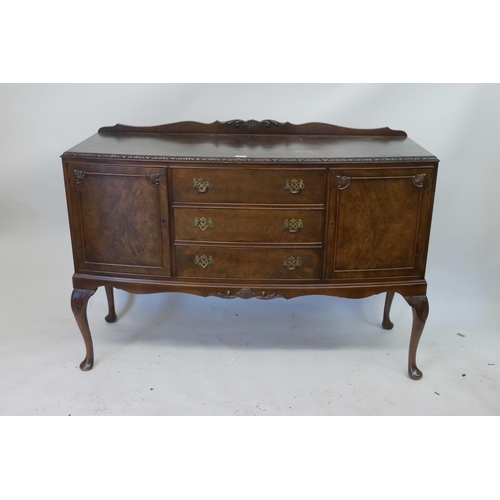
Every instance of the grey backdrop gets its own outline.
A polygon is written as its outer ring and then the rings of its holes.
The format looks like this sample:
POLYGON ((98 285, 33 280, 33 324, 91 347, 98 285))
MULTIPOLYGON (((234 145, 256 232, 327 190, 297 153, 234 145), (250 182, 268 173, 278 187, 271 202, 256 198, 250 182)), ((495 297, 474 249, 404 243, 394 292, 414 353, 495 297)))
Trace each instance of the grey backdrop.
MULTIPOLYGON (((498 295, 498 281, 500 270, 500 235, 498 219, 500 208, 498 161, 500 157, 500 86, 493 84, 172 84, 29 84, 23 85, 1 84, 0 89, 0 141, 2 154, 0 194, 0 228, 3 239, 22 234, 38 235, 43 238, 55 233, 69 234, 59 154, 97 131, 100 126, 118 124, 151 125, 186 120, 208 122, 238 118, 272 119, 297 123, 321 121, 352 127, 368 128, 386 126, 402 130, 441 160, 435 205, 427 275, 432 309, 436 300, 457 304, 456 315, 473 316, 479 321, 497 313, 498 309, 491 306, 498 295)), ((68 237, 61 253, 70 253, 68 237)))
MULTIPOLYGON (((119 123, 134 125, 154 125, 185 120, 208 122, 233 119, 271 119, 296 123, 317 121, 362 128, 388 127, 405 130, 409 136, 441 160, 438 179, 427 271, 430 316, 419 351, 424 376, 443 374, 462 371, 457 361, 466 362, 470 348, 477 349, 476 372, 489 391, 478 403, 476 413, 498 413, 498 401, 488 399, 499 388, 498 364, 499 277, 500 271, 499 188, 500 128, 500 86, 491 84, 91 84, 1 84, 0 89, 0 140, 1 148, 0 217, 0 244, 2 275, 0 286, 0 340, 3 346, 11 346, 19 356, 16 360, 4 350, 1 367, 16 366, 21 380, 30 374, 29 354, 48 363, 70 363, 76 366, 83 354, 83 346, 69 307, 72 268, 71 251, 60 154, 96 132, 99 127, 119 123), (50 344, 43 343, 53 324, 59 324, 75 349, 54 360, 50 344), (437 354, 433 348, 443 339, 462 343, 453 354, 446 355, 446 346, 437 354), (25 336, 26 331, 37 331, 37 337, 25 336), (458 331, 467 337, 456 338, 458 331)), ((362 315, 374 323, 380 321, 382 297, 374 297, 361 301, 341 301, 348 328, 349 316, 362 315)), ((131 305, 120 291, 116 297, 121 307, 133 307, 138 322, 162 304, 157 297, 141 298, 131 305)), ((299 316, 317 303, 320 316, 336 299, 324 298, 314 302, 307 298, 293 300, 293 312, 299 316)), ((198 297, 183 296, 176 298, 173 305, 189 311, 212 306, 198 297)), ((223 310, 233 312, 237 309, 270 308, 261 320, 272 317, 273 306, 224 300, 223 310)), ((394 316, 404 328, 405 346, 411 316, 405 303, 395 300, 394 316)), ((34 413, 24 400, 10 400, 11 404, 0 411, 34 413)), ((90 308, 104 308, 104 295, 96 295, 90 308)), ((444 403, 439 409, 428 409, 429 413, 448 413, 444 403)), ((398 368, 405 365, 405 356, 397 361, 398 368)), ((258 328, 259 314, 250 319, 258 328)), ((383 412, 382 405, 368 412, 383 412)), ((452 411, 467 413, 466 407, 452 411)))

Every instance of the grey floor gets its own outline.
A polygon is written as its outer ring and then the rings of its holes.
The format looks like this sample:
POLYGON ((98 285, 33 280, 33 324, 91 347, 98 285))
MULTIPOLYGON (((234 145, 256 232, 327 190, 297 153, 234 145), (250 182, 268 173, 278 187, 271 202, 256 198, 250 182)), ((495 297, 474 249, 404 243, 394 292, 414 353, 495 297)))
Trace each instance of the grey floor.
POLYGON ((84 355, 84 345, 69 306, 72 267, 68 234, 46 236, 41 230, 38 237, 11 235, 1 245, 2 272, 0 330, 0 415, 500 415, 500 339, 494 316, 478 297, 474 304, 462 289, 450 294, 450 283, 435 270, 428 275, 431 313, 419 347, 418 363, 425 376, 419 381, 413 381, 406 374, 407 353, 412 311, 399 295, 395 297, 392 318, 396 328, 387 332, 380 327, 384 296, 355 300, 316 296, 288 300, 227 300, 176 294, 134 295, 116 291, 118 322, 110 325, 103 320, 107 312, 105 292, 100 288, 89 304, 88 314, 94 340, 96 362, 93 370, 84 374, 78 367, 84 355))

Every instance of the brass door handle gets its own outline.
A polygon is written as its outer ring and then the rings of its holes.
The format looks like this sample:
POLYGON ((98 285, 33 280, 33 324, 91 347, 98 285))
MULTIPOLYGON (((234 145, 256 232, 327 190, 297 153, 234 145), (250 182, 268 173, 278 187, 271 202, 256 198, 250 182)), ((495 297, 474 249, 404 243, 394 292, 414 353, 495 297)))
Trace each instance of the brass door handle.
POLYGON ((213 222, 211 218, 199 217, 201 218, 195 217, 193 225, 203 231, 207 229, 213 228, 214 226, 213 222))
POLYGON ((291 233, 294 233, 303 228, 303 224, 301 220, 302 219, 285 219, 283 227, 291 233))
POLYGON ((285 182, 284 189, 289 191, 293 194, 297 194, 298 193, 305 188, 305 185, 302 179, 297 180, 297 179, 288 180, 288 178, 285 182))
POLYGON ((295 257, 291 256, 290 257, 284 258, 282 262, 283 266, 287 268, 288 270, 292 271, 296 269, 297 267, 301 266, 301 262, 299 257, 295 257))
POLYGON ((209 179, 198 178, 194 178, 193 181, 193 188, 194 188, 200 193, 204 193, 213 186, 211 180, 209 179))
POLYGON ((214 263, 212 256, 201 255, 203 256, 196 255, 194 262, 196 265, 200 265, 204 270, 207 266, 215 264, 214 263))

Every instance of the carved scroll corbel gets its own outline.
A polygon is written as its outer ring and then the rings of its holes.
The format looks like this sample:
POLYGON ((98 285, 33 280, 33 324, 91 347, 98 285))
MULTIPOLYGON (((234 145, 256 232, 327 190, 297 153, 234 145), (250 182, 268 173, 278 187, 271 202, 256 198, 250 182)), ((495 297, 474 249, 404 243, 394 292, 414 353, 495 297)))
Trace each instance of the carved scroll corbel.
POLYGON ((337 187, 339 190, 343 190, 347 188, 351 183, 352 180, 351 177, 347 176, 337 176, 337 187))
POLYGON ((417 187, 421 188, 423 187, 426 174, 424 173, 420 174, 417 174, 412 176, 412 183, 417 187))
POLYGON ((85 181, 87 177, 87 175, 84 171, 78 170, 74 170, 75 177, 76 181, 76 184, 83 184, 85 181))
POLYGON ((149 173, 151 174, 146 174, 146 179, 149 184, 154 187, 158 187, 160 184, 160 174, 149 173))

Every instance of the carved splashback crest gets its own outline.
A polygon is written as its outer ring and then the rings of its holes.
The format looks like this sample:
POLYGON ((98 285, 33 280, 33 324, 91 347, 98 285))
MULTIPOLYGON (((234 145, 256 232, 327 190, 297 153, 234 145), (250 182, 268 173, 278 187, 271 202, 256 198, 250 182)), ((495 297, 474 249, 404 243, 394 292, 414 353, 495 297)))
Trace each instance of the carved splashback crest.
POLYGON ((254 119, 246 120, 235 119, 227 121, 218 121, 208 124, 191 121, 180 122, 154 126, 131 126, 119 124, 98 129, 100 135, 115 135, 125 133, 165 134, 172 133, 180 134, 184 133, 217 134, 246 134, 250 133, 259 134, 315 135, 369 136, 382 137, 408 137, 404 131, 393 130, 387 127, 375 129, 357 129, 317 122, 301 124, 295 124, 267 119, 259 121, 254 119))
POLYGON ((272 125, 278 127, 282 125, 275 121, 269 120, 259 121, 251 119, 247 121, 239 120, 235 120, 224 122, 222 124, 229 127, 233 126, 236 128, 242 126, 246 127, 249 131, 255 132, 263 124, 267 129, 272 125))

